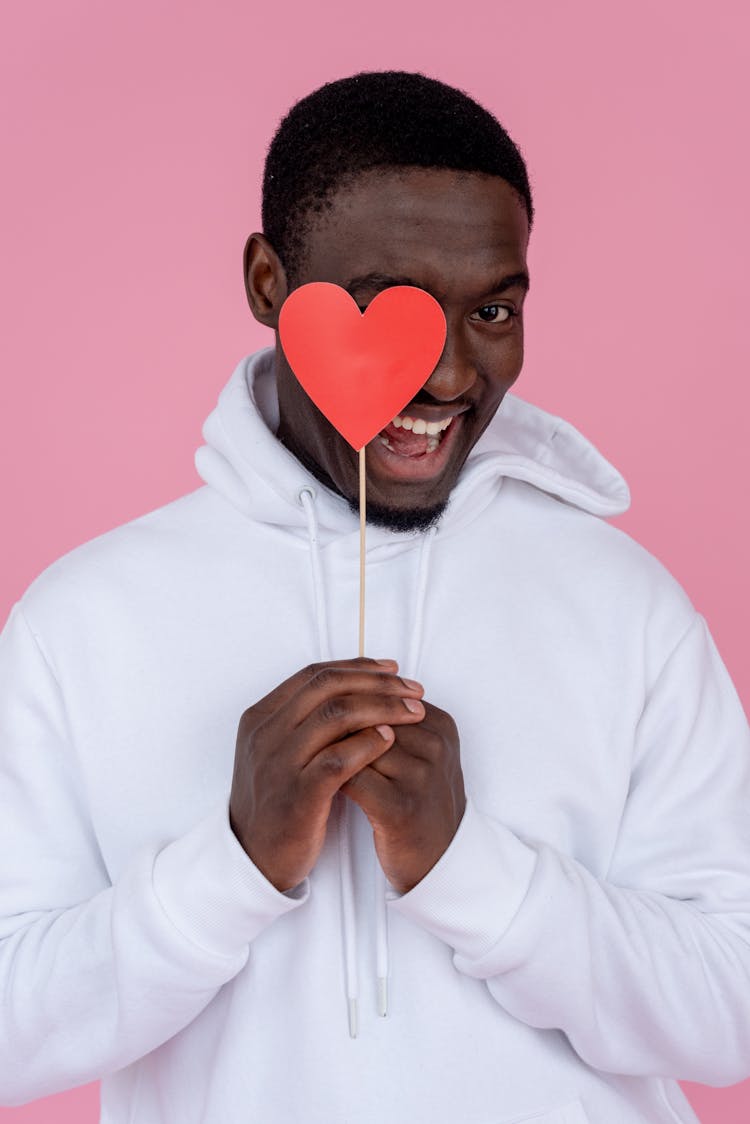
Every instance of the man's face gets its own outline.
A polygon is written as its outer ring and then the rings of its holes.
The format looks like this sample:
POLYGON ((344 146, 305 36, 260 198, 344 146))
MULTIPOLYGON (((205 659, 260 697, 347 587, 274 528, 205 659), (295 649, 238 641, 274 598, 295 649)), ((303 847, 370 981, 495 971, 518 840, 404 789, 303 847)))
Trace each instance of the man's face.
MULTIPOLYGON (((391 285, 406 284, 422 288, 438 299, 447 320, 447 338, 443 353, 428 380, 393 423, 367 445, 367 519, 400 530, 422 528, 433 523, 445 506, 466 458, 521 371, 523 356, 523 303, 528 284, 526 253, 529 232, 525 208, 515 191, 499 177, 432 169, 401 169, 363 174, 338 192, 306 237, 306 254, 295 283, 330 281, 349 291, 363 311, 376 294, 391 285), (444 426, 437 434, 419 434, 423 423, 444 426)), ((319 479, 356 506, 358 493, 357 454, 324 417, 302 389, 277 344, 277 374, 280 410, 279 437, 319 479)))

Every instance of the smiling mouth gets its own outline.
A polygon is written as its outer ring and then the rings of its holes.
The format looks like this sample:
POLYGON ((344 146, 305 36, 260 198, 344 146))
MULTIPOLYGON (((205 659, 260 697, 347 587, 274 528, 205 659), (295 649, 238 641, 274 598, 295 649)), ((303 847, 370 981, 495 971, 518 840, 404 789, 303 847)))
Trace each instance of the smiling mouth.
POLYGON ((376 440, 395 455, 411 458, 431 455, 437 451, 457 415, 453 414, 437 419, 430 419, 405 413, 395 417, 378 435, 376 440))
POLYGON ((463 411, 453 414, 428 420, 405 412, 392 420, 368 445, 368 450, 381 473, 395 480, 406 482, 430 479, 441 474, 447 465, 453 447, 464 422, 463 411))

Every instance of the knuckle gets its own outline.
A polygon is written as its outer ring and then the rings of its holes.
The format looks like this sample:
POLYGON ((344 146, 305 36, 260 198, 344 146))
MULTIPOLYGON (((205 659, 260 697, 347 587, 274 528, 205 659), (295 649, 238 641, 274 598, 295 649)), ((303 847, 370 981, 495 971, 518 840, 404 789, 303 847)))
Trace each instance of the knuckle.
POLYGON ((334 696, 326 699, 320 704, 317 710, 318 718, 321 724, 327 724, 338 720, 346 716, 349 708, 343 698, 334 696))
POLYGON ((239 724, 239 728, 242 732, 246 733, 256 728, 263 716, 259 703, 254 703, 246 708, 240 716, 239 724))
POLYGON ((417 784, 420 789, 425 789, 430 779, 432 771, 430 764, 426 761, 421 759, 414 761, 414 772, 417 784))
POLYGON ((241 718, 239 724, 237 734, 236 745, 237 749, 247 754, 251 754, 257 749, 259 728, 258 723, 251 717, 247 717, 248 713, 247 710, 241 718))
POLYGON ((440 760, 447 750, 447 746, 445 740, 438 734, 431 730, 423 730, 423 745, 430 757, 436 760, 440 760))
POLYGON ((378 688, 384 692, 392 692, 396 690, 401 690, 403 686, 402 681, 394 674, 382 671, 378 671, 375 677, 378 688))
POLYGON ((247 708, 242 714, 239 719, 237 736, 238 740, 244 740, 252 725, 252 717, 251 708, 247 708))
POLYGON ((346 761, 343 755, 336 749, 321 752, 318 756, 318 763, 320 771, 325 778, 339 779, 346 771, 346 761))
POLYGON ((399 786, 396 799, 399 818, 401 823, 406 824, 413 820, 418 809, 417 805, 418 803, 415 795, 411 788, 399 786))
POLYGON ((445 716, 445 723, 450 740, 455 744, 457 744, 459 739, 457 726, 454 719, 446 713, 445 716))
POLYGON ((319 665, 313 676, 315 688, 327 689, 340 683, 340 673, 329 666, 319 665))
POLYGON ((271 729, 267 718, 260 721, 256 721, 248 731, 247 740, 248 748, 252 751, 256 751, 269 741, 269 737, 271 729))

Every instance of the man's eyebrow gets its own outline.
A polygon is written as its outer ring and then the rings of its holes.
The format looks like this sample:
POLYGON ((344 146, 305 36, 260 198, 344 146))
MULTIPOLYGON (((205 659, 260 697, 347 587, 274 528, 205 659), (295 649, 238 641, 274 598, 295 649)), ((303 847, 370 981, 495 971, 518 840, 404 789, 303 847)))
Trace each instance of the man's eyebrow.
MULTIPOLYGON (((366 274, 353 278, 346 284, 345 288, 352 296, 357 292, 364 289, 381 290, 394 286, 405 285, 420 288, 428 292, 437 299, 441 301, 441 296, 422 284, 406 276, 398 277, 377 272, 371 272, 366 274)), ((487 288, 483 293, 490 294, 499 294, 513 287, 521 287, 526 293, 530 287, 530 278, 527 270, 522 270, 515 273, 501 277, 487 288)))
POLYGON ((507 275, 496 281, 487 291, 489 293, 500 293, 514 287, 520 287, 527 293, 530 288, 530 278, 527 270, 522 270, 513 274, 507 275))
POLYGON ((377 272, 370 273, 353 278, 345 286, 346 291, 352 295, 356 291, 363 289, 383 289, 396 286, 405 285, 424 289, 425 287, 409 277, 396 277, 377 272))

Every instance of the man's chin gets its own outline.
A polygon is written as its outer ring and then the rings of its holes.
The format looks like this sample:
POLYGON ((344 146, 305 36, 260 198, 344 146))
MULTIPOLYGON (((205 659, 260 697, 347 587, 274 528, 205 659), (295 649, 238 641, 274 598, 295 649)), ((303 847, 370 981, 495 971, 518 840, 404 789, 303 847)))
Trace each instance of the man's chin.
MULTIPOLYGON (((423 532, 437 525, 449 502, 447 499, 436 505, 402 510, 373 502, 368 499, 366 503, 366 520, 368 524, 382 527, 398 533, 423 532)), ((353 513, 359 516, 359 504, 357 499, 349 499, 348 504, 353 513)))
MULTIPOLYGON (((380 526, 395 532, 405 533, 426 531, 438 523, 448 504, 448 498, 436 504, 405 509, 401 509, 372 501, 368 496, 366 502, 366 521, 372 525, 380 526)), ((279 439, 311 474, 326 487, 346 500, 352 512, 359 517, 359 506, 358 493, 350 498, 321 467, 313 457, 280 431, 277 435, 279 439)))

